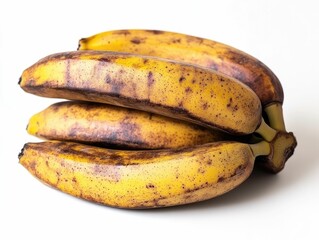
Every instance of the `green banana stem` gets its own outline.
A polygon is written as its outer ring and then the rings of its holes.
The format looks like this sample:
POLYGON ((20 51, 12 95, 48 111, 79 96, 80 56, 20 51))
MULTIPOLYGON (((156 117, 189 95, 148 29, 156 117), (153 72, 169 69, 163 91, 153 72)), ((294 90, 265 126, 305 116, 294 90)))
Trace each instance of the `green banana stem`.
POLYGON ((267 107, 263 108, 267 115, 269 120, 269 124, 272 128, 277 130, 286 132, 285 124, 284 122, 283 113, 282 104, 278 103, 273 103, 275 104, 268 105, 267 107))
POLYGON ((269 143, 265 141, 261 141, 261 142, 253 144, 251 144, 249 145, 253 153, 253 154, 255 157, 260 156, 268 156, 271 152, 271 148, 269 143))
POLYGON ((268 125, 266 123, 262 117, 262 120, 260 125, 256 130, 255 132, 261 135, 266 141, 271 142, 275 137, 277 133, 277 131, 272 128, 268 125))

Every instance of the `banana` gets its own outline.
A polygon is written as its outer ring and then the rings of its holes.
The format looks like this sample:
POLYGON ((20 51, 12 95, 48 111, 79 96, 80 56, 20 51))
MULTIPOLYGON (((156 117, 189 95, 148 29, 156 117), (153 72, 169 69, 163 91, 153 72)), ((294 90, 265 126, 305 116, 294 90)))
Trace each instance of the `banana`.
MULTIPOLYGON (((230 136, 220 131, 209 130, 199 126, 178 120, 142 111, 103 104, 89 102, 71 101, 64 101, 50 106, 44 110, 32 116, 29 122, 27 129, 28 133, 44 139, 82 142, 102 146, 114 146, 132 149, 154 149, 173 148, 188 147, 201 144, 223 140, 230 140, 230 136)), ((232 137, 233 141, 236 138, 232 137)))
POLYGON ((30 67, 23 72, 19 85, 27 92, 46 97, 60 98, 98 102, 142 110, 188 121, 207 127, 220 129, 232 134, 239 135, 249 134, 258 131, 269 141, 273 139, 275 133, 269 135, 267 131, 263 131, 267 125, 262 121, 260 101, 254 92, 246 86, 234 79, 208 69, 163 59, 136 55, 101 51, 77 51, 50 55, 30 67))
POLYGON ((19 162, 33 175, 46 184, 74 196, 94 202, 120 208, 155 208, 186 204, 201 201, 212 198, 227 192, 241 184, 250 175, 253 168, 255 157, 259 155, 268 155, 272 152, 269 143, 263 142, 252 145, 235 142, 216 142, 189 148, 162 150, 131 151, 111 150, 69 142, 58 142, 30 143, 26 144, 19 156, 19 162))
POLYGON ((131 53, 159 57, 195 64, 218 71, 235 78, 247 85, 257 94, 260 99, 269 120, 271 127, 277 130, 285 131, 285 127, 282 110, 282 105, 284 97, 283 90, 280 82, 273 72, 259 60, 239 50, 225 44, 210 40, 178 33, 153 30, 117 30, 100 33, 87 38, 82 38, 79 42, 78 50, 102 50, 131 53))

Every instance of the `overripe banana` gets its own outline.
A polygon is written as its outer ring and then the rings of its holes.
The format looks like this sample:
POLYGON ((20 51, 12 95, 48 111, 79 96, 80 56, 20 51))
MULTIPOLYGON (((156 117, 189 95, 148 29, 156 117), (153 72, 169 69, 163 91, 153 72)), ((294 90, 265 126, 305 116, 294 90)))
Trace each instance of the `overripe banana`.
POLYGON ((219 42, 188 35, 177 33, 164 31, 150 30, 117 30, 115 31, 109 31, 100 33, 87 38, 82 38, 79 42, 78 50, 102 50, 131 53, 158 57, 181 61, 206 67, 223 73, 239 80, 251 88, 259 97, 270 122, 270 126, 275 129, 285 131, 285 128, 282 111, 282 105, 284 96, 282 87, 280 82, 273 72, 265 65, 260 61, 244 52, 219 42))
MULTIPOLYGON (((190 147, 196 145, 223 140, 231 139, 230 136, 220 131, 213 130, 209 130, 200 126, 178 120, 147 112, 104 104, 88 102, 72 101, 64 101, 50 106, 44 110, 32 116, 29 122, 27 129, 28 133, 45 139, 71 141, 87 143, 101 146, 122 147, 132 149, 158 149, 169 148, 190 147)), ((233 140, 237 138, 232 137, 233 140)))
POLYGON ((44 142, 40 143, 29 143, 25 145, 19 156, 21 164, 36 177, 45 183, 64 192, 87 200, 120 208, 154 208, 185 204, 209 199, 225 193, 239 185, 250 175, 253 168, 255 157, 259 155, 269 155, 271 151, 270 145, 266 142, 251 145, 235 142, 219 142, 202 145, 191 148, 162 150, 132 151, 111 150, 68 142, 44 142))

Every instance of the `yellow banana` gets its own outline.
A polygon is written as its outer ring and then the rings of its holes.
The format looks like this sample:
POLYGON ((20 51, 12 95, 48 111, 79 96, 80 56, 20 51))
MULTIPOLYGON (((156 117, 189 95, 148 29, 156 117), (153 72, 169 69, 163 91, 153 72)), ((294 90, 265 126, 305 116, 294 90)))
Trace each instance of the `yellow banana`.
POLYGON ((82 38, 79 42, 78 50, 102 50, 131 53, 158 57, 181 61, 206 67, 218 71, 235 78, 249 86, 259 97, 270 122, 270 126, 275 129, 285 131, 285 128, 282 111, 282 105, 284 96, 282 87, 280 82, 273 72, 261 62, 248 54, 232 47, 215 41, 187 35, 178 33, 153 30, 114 30, 100 33, 87 38, 82 38))
MULTIPOLYGON (((208 127, 215 127, 230 133, 240 135, 253 133, 258 128, 262 129, 266 125, 262 122, 260 101, 254 92, 246 86, 234 79, 207 69, 182 63, 156 58, 102 51, 78 51, 51 55, 41 60, 23 72, 20 85, 25 91, 41 96, 98 102, 138 109, 188 121, 208 127)), ((271 140, 274 136, 270 136, 267 140, 271 140)))
MULTIPOLYGON (((214 130, 209 130, 199 126, 178 120, 146 112, 98 103, 73 101, 67 101, 54 104, 42 111, 32 116, 29 122, 27 129, 28 133, 45 139, 73 141, 93 144, 101 146, 112 146, 141 149, 156 149, 171 148, 188 147, 216 141, 230 139, 230 136, 222 132, 214 130)), ((236 138, 232 137, 233 141, 236 138)))
POLYGON ((234 142, 219 142, 202 145, 191 148, 163 150, 132 151, 112 150, 68 142, 43 142, 41 143, 29 143, 25 145, 19 156, 20 162, 29 172, 45 183, 64 192, 90 201, 121 208, 153 208, 180 205, 209 199, 229 191, 239 185, 250 175, 253 168, 255 157, 259 155, 269 155, 271 151, 270 145, 266 142, 262 142, 252 145, 234 142))

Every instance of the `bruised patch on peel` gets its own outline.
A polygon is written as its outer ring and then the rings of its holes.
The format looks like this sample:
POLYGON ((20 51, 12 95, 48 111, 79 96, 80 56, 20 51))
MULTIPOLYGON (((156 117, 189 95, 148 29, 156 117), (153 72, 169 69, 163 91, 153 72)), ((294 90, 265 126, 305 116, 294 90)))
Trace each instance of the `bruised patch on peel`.
POLYGON ((112 60, 110 58, 102 57, 98 59, 100 60, 98 61, 105 62, 111 62, 112 60))
POLYGON ((122 35, 129 35, 132 33, 128 30, 117 30, 119 31, 114 31, 113 34, 122 35))
POLYGON ((177 43, 181 43, 181 39, 179 38, 174 38, 173 40, 172 38, 172 43, 176 44, 177 43))
POLYGON ((94 174, 115 182, 119 182, 121 178, 120 170, 121 166, 112 166, 97 164, 96 163, 93 167, 92 171, 94 174))
POLYGON ((155 34, 155 35, 164 34, 164 31, 158 30, 146 30, 146 32, 149 32, 155 34))
POLYGON ((185 93, 189 93, 193 92, 191 88, 189 87, 188 86, 185 90, 185 93))
POLYGON ((32 160, 34 161, 30 161, 29 165, 29 169, 33 171, 34 172, 36 172, 36 164, 37 166, 36 161, 32 160))
POLYGON ((155 81, 153 74, 150 70, 148 74, 148 87, 151 87, 155 81))
POLYGON ((145 42, 145 39, 143 38, 134 37, 136 38, 132 38, 131 41, 130 39, 131 43, 136 44, 140 44, 145 42))
POLYGON ((207 102, 202 105, 203 110, 206 110, 208 107, 208 103, 207 102))

